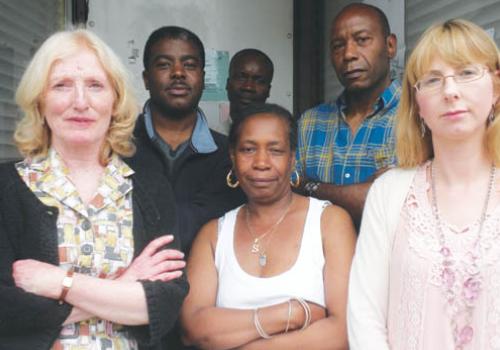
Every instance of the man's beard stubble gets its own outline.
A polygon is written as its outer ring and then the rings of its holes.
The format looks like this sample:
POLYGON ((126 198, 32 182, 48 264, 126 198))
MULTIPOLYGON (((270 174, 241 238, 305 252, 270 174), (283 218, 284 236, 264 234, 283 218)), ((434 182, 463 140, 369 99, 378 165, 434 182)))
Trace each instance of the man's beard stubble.
POLYGON ((195 101, 191 101, 190 105, 176 107, 164 102, 162 99, 155 99, 151 96, 151 103, 153 108, 157 110, 160 117, 179 121, 184 119, 192 115, 192 113, 196 113, 198 108, 199 98, 195 101))

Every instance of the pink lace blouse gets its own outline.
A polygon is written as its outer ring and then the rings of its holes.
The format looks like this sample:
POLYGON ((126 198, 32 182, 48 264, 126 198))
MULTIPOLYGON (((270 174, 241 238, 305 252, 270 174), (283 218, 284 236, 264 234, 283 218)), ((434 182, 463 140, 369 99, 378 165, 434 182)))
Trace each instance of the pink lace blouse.
MULTIPOLYGON (((438 349, 443 350, 454 349, 449 307, 447 307, 441 280, 442 267, 441 246, 439 242, 436 225, 428 195, 430 187, 426 173, 429 163, 418 169, 403 208, 396 233, 390 261, 388 309, 387 318, 387 336, 391 349, 405 350, 416 349, 421 350, 438 349)), ((479 263, 483 280, 480 294, 475 304, 472 319, 474 334, 472 342, 463 349, 500 349, 500 210, 497 204, 499 193, 497 180, 482 231, 480 245, 480 259, 479 263)), ((479 219, 466 227, 459 229, 443 222, 442 227, 446 240, 456 259, 457 277, 462 279, 466 274, 470 252, 478 233, 479 219)))

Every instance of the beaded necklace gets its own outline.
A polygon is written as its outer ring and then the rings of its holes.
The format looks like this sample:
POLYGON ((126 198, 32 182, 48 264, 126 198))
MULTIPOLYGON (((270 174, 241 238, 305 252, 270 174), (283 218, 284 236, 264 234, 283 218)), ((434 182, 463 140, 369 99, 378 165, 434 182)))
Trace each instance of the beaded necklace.
POLYGON ((437 197, 435 179, 435 169, 434 162, 431 162, 430 175, 432 194, 432 208, 437 228, 440 246, 440 251, 442 262, 441 282, 445 298, 451 314, 450 320, 455 347, 458 350, 462 349, 471 342, 474 334, 474 329, 472 326, 472 316, 475 305, 481 291, 482 285, 482 276, 480 272, 479 261, 480 257, 479 244, 490 198, 495 180, 496 169, 493 164, 490 171, 488 188, 480 219, 477 235, 472 247, 472 251, 470 255, 470 263, 465 271, 464 276, 462 281, 459 280, 459 273, 458 268, 454 266, 456 262, 452 252, 448 245, 442 228, 442 224, 437 204, 437 197), (464 322, 459 322, 461 318, 464 322))

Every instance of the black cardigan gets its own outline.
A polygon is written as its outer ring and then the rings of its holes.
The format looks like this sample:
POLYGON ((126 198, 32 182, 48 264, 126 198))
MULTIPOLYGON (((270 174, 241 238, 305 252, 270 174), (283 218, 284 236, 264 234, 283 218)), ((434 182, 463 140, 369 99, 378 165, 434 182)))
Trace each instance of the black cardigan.
MULTIPOLYGON (((62 324, 69 314, 72 306, 68 304, 59 305, 58 301, 28 293, 15 286, 12 276, 12 262, 21 259, 33 259, 57 265, 59 264, 56 225, 58 212, 56 208, 45 206, 31 191, 18 174, 13 163, 0 164, 0 349, 18 350, 49 349, 60 332, 62 324)), ((136 257, 152 239, 167 233, 176 235, 172 248, 179 248, 179 240, 174 230, 175 222, 175 208, 172 190, 167 182, 161 181, 152 172, 137 171, 132 175, 133 187, 133 217, 134 253, 136 257)), ((141 281, 145 291, 150 323, 144 326, 128 327, 139 343, 141 349, 160 349, 160 338, 174 326, 183 300, 189 288, 184 277, 170 282, 159 282, 141 281)))
POLYGON ((211 219, 220 217, 225 213, 243 203, 246 199, 240 188, 232 189, 226 185, 226 176, 231 168, 227 137, 212 130, 210 132, 217 146, 217 150, 210 153, 199 153, 195 151, 193 146, 189 145, 187 149, 175 163, 175 167, 171 173, 164 155, 157 145, 152 142, 147 133, 145 125, 144 115, 140 115, 136 125, 134 133, 137 150, 133 157, 124 160, 135 170, 151 171, 163 174, 164 180, 172 185, 176 201, 178 230, 180 237, 183 251, 188 253, 193 240, 201 226, 211 219))

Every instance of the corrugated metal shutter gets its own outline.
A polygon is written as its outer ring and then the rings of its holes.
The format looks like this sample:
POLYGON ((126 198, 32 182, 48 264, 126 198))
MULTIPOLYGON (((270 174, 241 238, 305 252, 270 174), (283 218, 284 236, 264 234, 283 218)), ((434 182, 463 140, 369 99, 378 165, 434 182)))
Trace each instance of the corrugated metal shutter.
POLYGON ((500 43, 500 0, 483 0, 479 1, 463 0, 405 0, 405 7, 406 29, 406 47, 408 52, 415 46, 416 42, 425 29, 434 23, 452 18, 461 18, 469 20, 487 30, 494 30, 494 37, 498 46, 500 43))
POLYGON ((11 159, 20 157, 12 141, 12 134, 20 115, 15 104, 14 97, 19 80, 32 55, 49 34, 63 27, 64 9, 62 0, 0 0, 0 161, 11 159))

